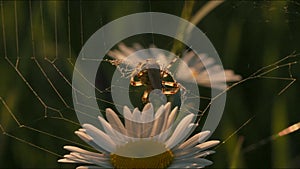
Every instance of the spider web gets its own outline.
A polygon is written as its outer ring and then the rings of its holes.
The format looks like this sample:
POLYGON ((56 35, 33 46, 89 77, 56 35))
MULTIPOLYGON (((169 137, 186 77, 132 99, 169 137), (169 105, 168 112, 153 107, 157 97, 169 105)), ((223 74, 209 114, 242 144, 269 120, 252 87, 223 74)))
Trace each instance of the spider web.
MULTIPOLYGON (((74 65, 78 54, 85 41, 99 28, 109 22, 108 16, 117 13, 109 18, 112 20, 129 13, 116 12, 118 5, 125 7, 124 11, 129 10, 136 12, 148 10, 153 11, 160 11, 180 15, 183 4, 179 3, 172 8, 160 9, 164 4, 159 5, 155 2, 133 2, 129 5, 124 1, 91 3, 75 2, 48 2, 44 1, 36 2, 21 2, 17 1, 11 2, 1 1, 1 55, 0 62, 1 68, 0 113, 0 128, 2 132, 0 148, 1 163, 0 167, 44 167, 45 163, 49 167, 74 167, 73 165, 59 164, 55 161, 63 156, 65 152, 62 148, 65 144, 69 144, 91 149, 72 133, 80 127, 72 103, 72 86, 71 82, 72 72, 81 70, 74 70, 74 65), (14 163, 7 163, 3 159, 11 159, 14 163), (36 160, 38 154, 42 156, 41 161, 36 160), (24 158, 24 153, 30 155, 24 158), (100 8, 102 13, 98 14, 100 8)), ((221 16, 230 18, 237 13, 242 15, 233 18, 239 23, 250 24, 276 24, 278 19, 274 14, 266 14, 262 16, 248 14, 260 10, 278 13, 279 17, 284 14, 287 19, 280 19, 290 26, 290 30, 295 37, 290 37, 293 44, 300 41, 295 32, 299 26, 300 16, 299 10, 300 4, 296 1, 289 1, 285 3, 257 2, 241 2, 229 2, 220 7, 219 11, 213 13, 198 25, 211 39, 221 50, 217 50, 226 55, 239 55, 233 50, 224 50, 216 39, 224 36, 222 31, 216 32, 208 31, 215 24, 212 20, 221 16)), ((284 94, 287 90, 296 80, 292 73, 296 58, 296 54, 300 49, 292 45, 286 49, 284 54, 277 56, 277 61, 272 57, 265 59, 260 63, 255 62, 256 57, 248 53, 244 56, 252 56, 247 62, 251 63, 247 69, 239 68, 243 73, 244 79, 231 85, 222 93, 234 91, 235 88, 239 89, 244 85, 258 79, 268 79, 265 84, 270 85, 270 81, 276 80, 281 84, 278 91, 271 89, 272 93, 284 94)), ((249 119, 253 118, 253 114, 248 114, 238 121, 240 128, 235 128, 233 133, 217 137, 223 137, 224 143, 236 135, 243 127, 248 125, 249 119)), ((152 43, 160 47, 168 48, 172 47, 172 43, 166 43, 158 37, 151 35, 150 39, 139 41, 146 46, 152 43)), ((202 95, 199 100, 206 100, 204 106, 199 111, 199 116, 204 116, 210 105, 219 97, 211 98, 202 95)), ((107 99, 99 97, 97 101, 112 106, 119 106, 107 99)), ((110 94, 110 87, 96 88, 99 93, 110 94)), ((106 58, 102 64, 107 66, 114 72, 114 67, 106 58)), ((204 3, 195 3, 194 9, 199 9, 204 3)), ((222 58, 226 69, 226 65, 235 65, 222 58)), ((228 40, 228 44, 235 45, 235 41, 228 40)), ((271 52, 264 55, 273 55, 271 52)), ((229 95, 229 100, 234 96, 229 95)))

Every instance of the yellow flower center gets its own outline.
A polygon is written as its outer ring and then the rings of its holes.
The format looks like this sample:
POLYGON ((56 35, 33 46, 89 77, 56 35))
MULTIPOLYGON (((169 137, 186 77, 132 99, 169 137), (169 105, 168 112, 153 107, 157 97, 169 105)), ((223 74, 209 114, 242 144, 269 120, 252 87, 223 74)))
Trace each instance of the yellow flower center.
POLYGON ((117 148, 116 152, 111 154, 111 162, 114 167, 114 168, 121 169, 145 169, 166 168, 170 165, 174 158, 173 153, 165 148, 164 144, 157 142, 153 140, 138 140, 140 141, 130 142, 117 148))

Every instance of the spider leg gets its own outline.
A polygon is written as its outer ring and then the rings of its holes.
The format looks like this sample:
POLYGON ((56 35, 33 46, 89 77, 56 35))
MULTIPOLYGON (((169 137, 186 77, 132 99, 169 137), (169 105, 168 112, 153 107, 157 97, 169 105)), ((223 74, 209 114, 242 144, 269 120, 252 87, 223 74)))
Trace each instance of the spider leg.
POLYGON ((148 102, 149 90, 145 90, 142 97, 142 101, 143 103, 147 103, 148 102))
POLYGON ((133 86, 137 87, 138 86, 142 86, 144 84, 140 81, 132 81, 129 83, 133 86))
POLYGON ((167 95, 171 95, 175 94, 179 91, 179 87, 177 88, 173 88, 169 89, 165 88, 162 89, 163 94, 167 95))
POLYGON ((175 82, 162 81, 162 83, 164 86, 168 86, 172 87, 179 88, 178 84, 175 82))
POLYGON ((178 57, 176 57, 173 59, 172 60, 166 67, 167 71, 178 59, 178 57))
POLYGON ((130 85, 135 86, 142 86, 143 84, 143 82, 141 81, 136 81, 135 82, 134 77, 131 77, 130 81, 130 85))
POLYGON ((180 89, 178 83, 174 82, 162 81, 163 86, 164 86, 162 91, 164 92, 162 93, 169 95, 176 94, 179 90, 180 89), (167 88, 170 87, 172 88, 167 88), (165 86, 169 86, 167 87, 165 86))
POLYGON ((165 71, 161 71, 161 77, 164 78, 168 77, 168 73, 165 71))

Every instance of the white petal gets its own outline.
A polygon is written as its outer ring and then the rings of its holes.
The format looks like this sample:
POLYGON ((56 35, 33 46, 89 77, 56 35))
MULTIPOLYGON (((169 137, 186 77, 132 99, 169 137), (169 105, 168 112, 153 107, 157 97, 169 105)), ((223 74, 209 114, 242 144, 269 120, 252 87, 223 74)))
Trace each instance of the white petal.
POLYGON ((106 108, 106 117, 108 120, 113 129, 114 129, 121 133, 125 135, 127 134, 127 132, 123 124, 117 115, 112 109, 108 108, 107 110, 106 108))
POLYGON ((195 55, 195 53, 191 51, 191 52, 186 53, 182 58, 183 61, 188 65, 188 64, 195 55))
POLYGON ((89 155, 94 156, 96 156, 103 157, 104 155, 100 153, 97 153, 85 150, 78 147, 72 146, 64 146, 63 148, 67 150, 72 152, 76 152, 89 155))
POLYGON ((102 167, 96 166, 79 166, 75 169, 102 169, 102 167))
POLYGON ((141 116, 141 112, 137 109, 139 108, 135 108, 132 114, 132 120, 133 128, 132 128, 133 130, 132 131, 133 137, 138 138, 142 137, 141 136, 142 129, 141 116))
POLYGON ((89 160, 91 163, 92 164, 93 164, 107 168, 107 167, 111 168, 112 166, 110 162, 110 158, 104 158, 106 159, 96 157, 94 156, 82 155, 83 158, 84 156, 84 158, 89 160))
POLYGON ((176 117, 178 108, 179 107, 175 107, 167 118, 166 121, 167 119, 167 126, 166 124, 164 131, 166 132, 161 133, 161 134, 160 138, 159 138, 161 142, 165 142, 168 139, 172 132, 172 125, 176 117))
POLYGON ((167 56, 162 52, 164 51, 162 51, 155 46, 156 45, 151 44, 149 47, 151 52, 155 58, 156 62, 159 64, 161 69, 168 67, 168 66, 170 63, 170 62, 173 58, 171 56, 167 56))
POLYGON ((82 138, 83 140, 88 142, 93 140, 93 138, 86 134, 86 129, 85 131, 81 130, 77 131, 75 131, 75 134, 79 136, 80 136, 81 140, 82 138))
POLYGON ((150 135, 152 136, 156 136, 161 133, 161 129, 162 129, 164 122, 164 115, 163 115, 165 108, 164 110, 164 105, 163 105, 159 107, 155 115, 155 118, 152 130, 150 135))
POLYGON ((190 148, 194 146, 199 143, 199 141, 203 142, 201 140, 206 138, 210 133, 210 131, 203 131, 205 132, 201 132, 195 135, 183 143, 177 148, 180 149, 185 149, 190 148))
MULTIPOLYGON (((178 132, 177 137, 177 138, 172 141, 168 142, 168 146, 166 146, 170 149, 172 149, 176 146, 184 141, 192 132, 195 128, 196 128, 197 124, 190 124, 190 125, 185 128, 185 129, 180 132, 178 132)), ((175 131, 171 137, 173 136, 176 131, 175 131)))
POLYGON ((210 131, 204 131, 199 133, 200 135, 198 139, 198 143, 202 143, 210 134, 210 131))
POLYGON ((89 162, 88 159, 82 159, 70 154, 66 155, 64 155, 64 158, 67 159, 74 161, 77 163, 82 163, 91 164, 90 160, 89 162))
POLYGON ((164 116, 162 120, 163 125, 162 126, 161 131, 157 134, 160 134, 158 138, 161 142, 164 142, 167 136, 168 136, 168 132, 170 132, 170 130, 168 130, 167 123, 170 112, 171 106, 171 102, 167 102, 169 103, 165 104, 164 108, 165 110, 163 116, 164 116))
POLYGON ((130 110, 127 106, 124 106, 123 110, 123 114, 125 119, 124 118, 125 122, 125 126, 127 131, 128 136, 131 137, 133 136, 133 131, 132 133, 133 129, 132 118, 132 114, 130 110))
POLYGON ((214 163, 209 160, 202 158, 190 158, 192 159, 183 160, 181 161, 188 162, 192 162, 198 164, 196 165, 207 166, 212 164, 214 163))
POLYGON ((70 155, 65 155, 64 157, 68 159, 76 161, 82 163, 90 164, 94 164, 99 166, 108 167, 112 167, 112 165, 110 163, 110 158, 103 157, 99 156, 95 156, 91 155, 83 154, 75 152, 71 152, 70 155))
POLYGON ((59 159, 58 162, 61 163, 80 163, 78 162, 73 160, 62 158, 64 159, 59 159))
MULTIPOLYGON (((97 161, 97 162, 100 161, 100 163, 106 162, 106 164, 109 160, 110 162, 110 157, 108 156, 105 157, 101 156, 96 156, 85 154, 83 154, 77 153, 82 157, 86 159, 89 159, 91 161, 97 161)), ((72 153, 76 153, 78 152, 71 152, 72 155, 72 153)), ((92 162, 94 163, 96 162, 94 162, 92 162)))
POLYGON ((194 114, 189 114, 181 120, 181 121, 176 128, 172 136, 168 139, 166 143, 165 143, 167 148, 171 149, 175 146, 188 134, 189 134, 190 129, 192 129, 193 125, 190 125, 192 120, 193 120, 194 116, 194 114))
POLYGON ((178 108, 177 105, 171 112, 168 118, 167 124, 166 128, 170 128, 174 121, 176 117, 178 108))
POLYGON ((153 107, 151 103, 149 103, 145 105, 143 109, 142 114, 141 120, 143 124, 142 125, 142 133, 141 137, 144 138, 146 138, 150 136, 152 130, 153 122, 154 117, 153 119, 154 112, 153 107))
POLYGON ((146 123, 147 122, 152 122, 153 120, 154 112, 153 105, 151 103, 147 103, 144 107, 142 112, 142 116, 141 118, 142 122, 146 123))
POLYGON ((125 56, 128 56, 135 52, 135 50, 131 48, 126 46, 124 43, 120 43, 118 46, 121 51, 122 51, 125 56))
POLYGON ((115 59, 119 60, 123 60, 127 57, 123 55, 120 51, 116 50, 111 50, 113 51, 109 51, 108 54, 109 56, 115 59))
POLYGON ((209 57, 205 55, 202 55, 200 56, 201 62, 200 59, 198 63, 194 65, 194 68, 199 71, 205 67, 209 67, 210 66, 215 62, 213 58, 211 57, 209 57))
POLYGON ((104 129, 108 136, 112 139, 114 139, 115 144, 119 145, 123 143, 124 141, 125 143, 125 138, 121 136, 121 134, 118 135, 118 132, 114 130, 111 126, 103 117, 99 116, 98 117, 98 118, 104 129))
POLYGON ((132 114, 132 120, 136 122, 140 122, 141 120, 140 121, 141 117, 141 113, 138 108, 135 108, 132 114))
POLYGON ((191 165, 194 163, 186 162, 175 163, 175 161, 174 161, 171 166, 167 167, 172 169, 173 167, 173 169, 186 168, 186 167, 191 165))
POLYGON ((155 113, 155 118, 157 118, 161 117, 165 110, 164 107, 164 105, 161 105, 155 113))
POLYGON ((174 148, 178 146, 184 142, 184 141, 188 139, 190 135, 191 135, 198 125, 198 124, 193 123, 188 127, 192 127, 188 130, 186 131, 188 132, 185 132, 183 137, 181 137, 181 140, 177 143, 175 147, 172 148, 174 148))
POLYGON ((84 141, 100 152, 104 153, 108 153, 109 152, 103 149, 103 148, 96 144, 90 136, 85 133, 81 131, 75 131, 75 134, 79 137, 84 141))
POLYGON ((140 50, 144 48, 138 43, 135 43, 134 42, 133 47, 135 50, 140 50))
POLYGON ((84 132, 86 132, 86 130, 82 128, 80 128, 79 131, 84 132))
POLYGON ((178 160, 174 160, 172 165, 168 168, 186 168, 184 167, 190 168, 188 167, 195 168, 203 167, 213 164, 212 162, 206 159, 202 158, 190 158, 192 159, 178 160))
POLYGON ((194 158, 198 158, 205 157, 207 156, 215 153, 215 151, 211 150, 207 150, 209 151, 206 151, 199 153, 194 156, 194 158))
POLYGON ((177 155, 178 153, 174 153, 177 154, 175 155, 175 159, 182 159, 197 158, 204 157, 211 154, 215 153, 216 152, 211 150, 209 151, 203 151, 203 152, 200 150, 196 151, 189 151, 191 152, 187 151, 183 154, 185 155, 177 155))
POLYGON ((83 129, 84 127, 87 131, 87 135, 88 134, 92 137, 94 142, 101 147, 107 151, 112 152, 114 152, 116 147, 116 145, 112 139, 106 134, 102 131, 92 125, 88 124, 83 124, 83 129))
POLYGON ((171 106, 171 102, 167 102, 169 103, 165 104, 164 109, 165 107, 165 112, 168 114, 170 112, 171 106))
POLYGON ((213 147, 221 142, 218 140, 211 140, 200 144, 195 147, 195 148, 203 150, 213 147))
POLYGON ((170 113, 171 107, 171 102, 167 102, 169 103, 165 104, 164 108, 165 110, 164 109, 164 114, 165 118, 164 116, 164 122, 163 129, 162 130, 166 129, 167 125, 167 121, 165 120, 167 120, 170 113))
POLYGON ((182 156, 186 155, 187 154, 193 154, 203 151, 212 147, 220 143, 219 142, 218 140, 210 140, 212 141, 208 141, 197 145, 197 146, 187 149, 177 149, 177 150, 173 152, 175 156, 179 157, 182 156))

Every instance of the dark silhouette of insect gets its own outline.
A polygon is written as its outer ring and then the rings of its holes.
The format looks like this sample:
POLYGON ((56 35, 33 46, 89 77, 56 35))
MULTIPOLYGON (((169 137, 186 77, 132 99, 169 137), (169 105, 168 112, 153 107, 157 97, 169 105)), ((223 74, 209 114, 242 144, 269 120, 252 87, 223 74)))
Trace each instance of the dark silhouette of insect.
POLYGON ((157 89, 161 90, 163 94, 167 95, 171 95, 176 94, 179 90, 180 89, 179 85, 167 71, 168 70, 161 70, 159 65, 156 63, 151 62, 147 61, 146 63, 142 64, 139 65, 140 68, 138 72, 132 75, 130 81, 130 85, 135 86, 145 86, 146 88, 143 94, 142 98, 142 102, 145 103, 149 102, 149 95, 151 91, 157 89))

